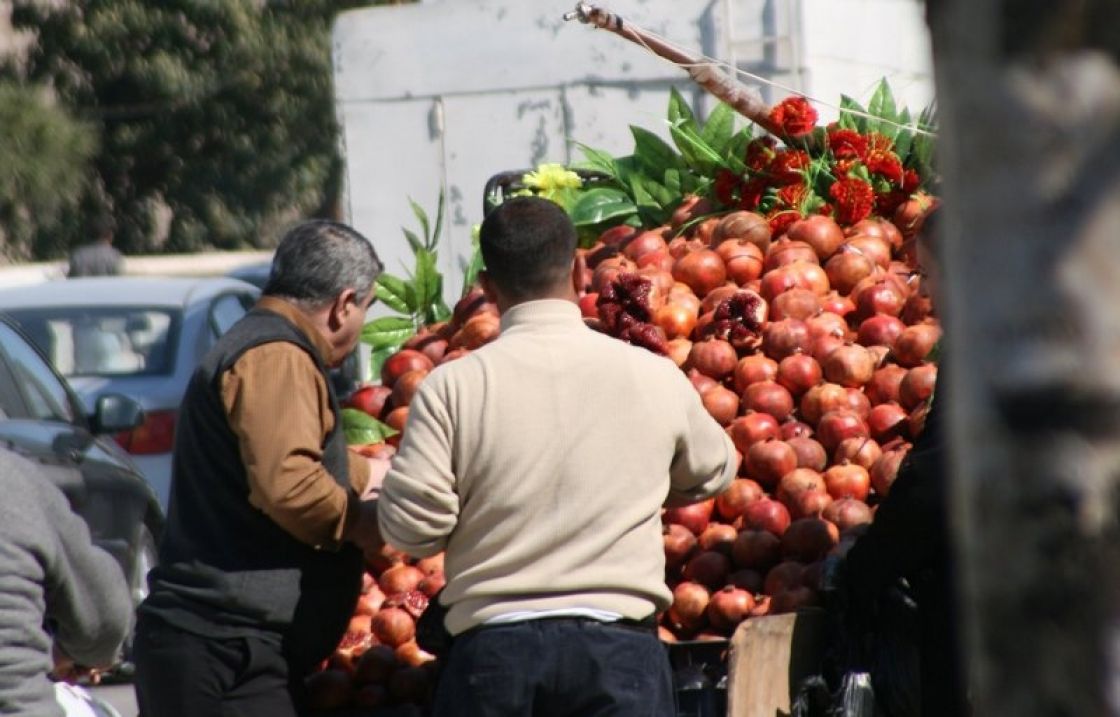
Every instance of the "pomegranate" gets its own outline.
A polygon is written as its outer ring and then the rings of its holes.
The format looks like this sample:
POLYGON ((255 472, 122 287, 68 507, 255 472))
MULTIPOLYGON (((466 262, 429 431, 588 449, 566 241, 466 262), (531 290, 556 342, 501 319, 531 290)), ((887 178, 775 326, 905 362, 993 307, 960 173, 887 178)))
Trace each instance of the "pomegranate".
POLYGON ((859 525, 868 524, 872 521, 871 511, 865 502, 852 498, 843 498, 833 502, 824 510, 822 517, 837 526, 840 532, 843 533, 859 525))
POLYGON ((710 594, 707 588, 697 582, 685 581, 677 585, 673 592, 673 601, 668 611, 668 619, 670 623, 686 630, 696 630, 704 624, 708 604, 710 600, 710 594))
POLYGON ((872 405, 876 405, 885 402, 898 401, 900 385, 907 372, 905 368, 892 364, 888 364, 879 368, 873 373, 872 378, 863 388, 872 405))
POLYGON ((777 295, 770 304, 769 313, 769 320, 776 321, 791 318, 805 321, 820 313, 822 309, 821 297, 809 289, 801 288, 793 288, 777 295))
MULTIPOLYGON (((754 569, 745 568, 732 572, 728 577, 728 584, 748 591, 753 595, 761 592, 764 580, 762 572, 754 569)), ((780 551, 780 540, 777 544, 780 551)), ((771 535, 771 538, 778 540, 771 535)))
POLYGON ((759 214, 746 211, 736 211, 728 214, 721 219, 717 225, 712 237, 713 241, 718 243, 733 239, 748 242, 755 246, 764 254, 769 248, 771 240, 771 230, 768 220, 759 214))
POLYGON ((398 662, 413 667, 417 667, 434 661, 436 657, 420 648, 418 644, 414 640, 402 644, 395 649, 395 656, 398 662))
POLYGON ((639 262, 644 256, 661 251, 668 255, 668 246, 660 232, 656 230, 640 232, 625 243, 623 251, 624 256, 634 262, 639 262))
POLYGON ((446 575, 441 571, 426 575, 418 584, 418 590, 429 598, 434 598, 446 584, 446 575))
POLYGON ((832 218, 819 215, 814 215, 793 223, 786 232, 786 236, 792 240, 805 242, 813 248, 819 260, 823 262, 833 255, 844 242, 844 234, 840 227, 832 218))
POLYGON ((695 554, 685 565, 683 573, 686 580, 694 581, 714 590, 725 584, 726 578, 730 571, 730 560, 724 553, 715 551, 705 551, 695 554))
POLYGON ((793 449, 797 457, 797 467, 810 469, 816 471, 823 471, 827 464, 827 453, 822 445, 811 437, 793 437, 786 441, 793 449))
POLYGON ((819 263, 816 251, 807 243, 783 237, 770 245, 764 263, 764 273, 796 261, 806 261, 819 263))
POLYGON ((743 515, 743 522, 744 528, 768 531, 776 536, 780 537, 788 527, 791 519, 787 508, 781 502, 765 497, 748 505, 743 515))
POLYGON ((793 521, 781 539, 783 555, 796 561, 808 563, 822 559, 839 541, 839 531, 836 525, 822 518, 816 517, 808 517, 793 521))
POLYGON ((375 418, 380 418, 392 391, 391 387, 383 385, 366 385, 356 390, 346 401, 346 406, 360 410, 375 418))
POLYGON ((673 523, 681 525, 690 530, 694 535, 699 536, 707 527, 710 522, 715 502, 714 498, 680 507, 667 509, 662 516, 663 523, 673 523))
POLYGON ((900 435, 908 430, 908 414, 899 404, 892 402, 885 402, 877 405, 872 408, 867 418, 867 422, 871 435, 876 441, 885 442, 900 435))
POLYGON ((899 337, 907 327, 898 317, 881 314, 877 314, 860 323, 857 338, 858 343, 866 347, 880 345, 893 349, 899 337))
POLYGON ((746 454, 746 468, 749 474, 759 485, 769 488, 776 486, 782 477, 797 467, 797 455, 794 449, 785 441, 769 439, 753 443, 746 454))
POLYGON ((765 355, 773 360, 778 361, 790 355, 797 353, 809 353, 812 345, 811 338, 807 324, 803 321, 795 319, 787 319, 768 323, 763 330, 762 348, 765 355))
POLYGON ((856 284, 870 275, 877 269, 875 261, 859 251, 848 248, 845 244, 841 249, 830 257, 824 267, 830 286, 841 295, 848 295, 856 284))
POLYGON ((817 424, 824 414, 834 410, 843 409, 850 409, 850 401, 848 393, 844 387, 834 383, 822 383, 812 387, 802 396, 799 407, 802 417, 811 424, 817 424))
POLYGON ((913 409, 920 403, 927 400, 932 396, 935 386, 937 374, 937 367, 933 364, 926 364, 910 369, 899 384, 899 402, 903 408, 909 411, 913 409))
POLYGON ((833 451, 844 439, 854 437, 866 437, 870 435, 868 427, 861 417, 853 411, 846 409, 837 409, 829 412, 822 416, 818 425, 818 439, 827 451, 833 451))
POLYGON ((846 462, 859 465, 868 470, 882 454, 880 444, 870 438, 855 437, 842 440, 834 451, 833 460, 836 464, 846 462))
POLYGON ((421 369, 407 372, 399 377, 393 385, 391 397, 392 405, 396 408, 404 406, 408 406, 423 380, 428 375, 429 371, 421 369))
POLYGON ((730 525, 712 522, 699 537, 698 541, 699 547, 702 551, 715 551, 730 556, 731 547, 737 536, 737 530, 730 525))
POLYGON ((375 645, 362 654, 355 665, 354 681, 358 684, 384 684, 396 666, 395 649, 386 645, 375 645))
POLYGON ((781 556, 781 542, 778 536, 768 530, 748 529, 739 533, 731 547, 731 556, 735 565, 760 571, 765 571, 778 563, 781 556))
POLYGON ((901 287, 885 278, 880 278, 867 285, 853 290, 855 309, 852 316, 861 321, 879 313, 894 316, 899 316, 906 299, 906 291, 901 287))
POLYGON ((738 359, 735 349, 727 342, 720 339, 710 339, 694 343, 690 352, 688 363, 691 367, 703 374, 717 380, 721 380, 731 374, 735 369, 738 359))
POLYGON ((394 648, 413 639, 415 635, 415 622, 411 615, 403 609, 398 607, 385 607, 374 616, 372 622, 372 632, 380 643, 394 648))
POLYGON ((917 367, 923 363, 936 344, 941 334, 939 327, 933 324, 918 324, 905 328, 901 333, 893 349, 894 358, 900 365, 909 368, 917 367))
POLYGON ((678 524, 670 523, 663 526, 663 540, 666 559, 666 569, 674 570, 682 565, 691 556, 697 545, 697 539, 690 529, 678 524))
POLYGON ((749 479, 735 479, 728 488, 715 498, 715 507, 720 516, 726 521, 733 522, 742 516, 749 505, 763 497, 763 489, 756 481, 749 479))
POLYGON ((759 382, 776 380, 779 366, 778 362, 761 354, 753 354, 740 359, 736 365, 733 374, 733 380, 735 388, 741 395, 749 385, 759 382))
POLYGON ((802 575, 805 565, 795 560, 784 560, 769 570, 765 576, 763 591, 767 594, 773 596, 802 585, 802 575))
POLYGON ((738 414, 740 400, 737 394, 721 385, 717 385, 706 391, 701 396, 702 404, 711 416, 722 426, 728 425, 738 414))
POLYGON ((324 711, 340 709, 346 706, 351 702, 354 692, 354 686, 350 675, 345 671, 338 669, 327 669, 309 676, 306 681, 306 700, 308 708, 314 711, 324 711))
POLYGON ((789 417, 794 407, 794 401, 789 391, 778 383, 770 381, 764 381, 751 384, 747 387, 742 396, 742 407, 744 411, 748 410, 766 413, 772 416, 780 422, 789 417))
POLYGON ((469 350, 474 350, 492 341, 498 337, 500 330, 500 320, 495 314, 483 313, 470 317, 459 331, 454 334, 448 344, 449 349, 465 348, 469 350))
POLYGON ((712 594, 707 609, 707 617, 712 627, 718 630, 729 631, 749 616, 755 605, 751 592, 729 585, 712 594))
POLYGON ((693 342, 684 338, 678 338, 667 341, 667 355, 679 368, 683 368, 687 363, 688 357, 691 352, 693 342))
POLYGON ((873 261, 876 266, 883 269, 888 269, 891 259, 891 244, 882 238, 866 234, 852 235, 843 247, 859 253, 873 261))
POLYGON ((798 496, 808 490, 817 490, 824 491, 826 486, 822 476, 819 472, 805 468, 796 468, 785 475, 780 479, 774 493, 775 497, 788 508, 790 507, 798 496))
POLYGON ((388 358, 382 366, 381 375, 382 385, 391 389, 398 378, 408 372, 418 370, 430 371, 434 366, 433 361, 427 356, 419 351, 411 349, 402 349, 388 358))
POLYGON ((781 436, 782 440, 788 440, 792 438, 803 437, 811 437, 814 432, 813 427, 802 421, 798 421, 791 418, 781 424, 781 436))
POLYGON ((378 585, 385 595, 390 596, 414 590, 425 577, 425 573, 419 569, 413 566, 401 564, 392 567, 382 573, 378 581, 378 585))
POLYGON ((725 282, 727 277, 725 264, 718 253, 708 249, 702 249, 684 255, 677 261, 673 268, 673 277, 689 286, 697 296, 704 297, 712 290, 720 286, 725 282))
POLYGON ((879 496, 885 497, 889 494, 891 486, 896 478, 900 466, 911 446, 910 444, 904 443, 895 448, 884 451, 882 455, 872 466, 869 471, 872 487, 879 496))
POLYGON ((776 439, 780 438, 780 424, 774 417, 767 413, 755 412, 749 412, 732 421, 727 430, 737 450, 745 456, 751 445, 758 441, 770 438, 776 439))
POLYGON ((851 463, 840 463, 827 469, 824 474, 824 480, 827 492, 835 499, 852 498, 859 500, 866 500, 870 490, 870 477, 867 469, 857 464, 851 463))
POLYGON ((762 274, 764 257, 762 251, 754 244, 742 239, 730 239, 721 242, 715 247, 715 251, 725 263, 728 279, 738 286, 742 285, 759 278, 762 274))
POLYGON ((787 390, 794 397, 800 397, 808 390, 822 381, 823 371, 818 361, 811 356, 804 354, 793 354, 782 359, 778 367, 777 383, 787 390))
POLYGON ((834 289, 820 299, 822 311, 832 313, 844 317, 851 313, 855 310, 855 303, 847 296, 841 295, 837 292, 834 289))
POLYGON ((876 367, 875 359, 866 348, 857 344, 849 344, 837 348, 827 355, 822 364, 823 375, 828 381, 842 386, 858 388, 869 382, 876 367))
POLYGON ((833 502, 832 496, 826 491, 815 489, 809 489, 798 494, 792 499, 789 509, 793 519, 818 516, 833 502))
POLYGON ((689 338, 697 322, 697 314, 684 305, 669 302, 663 305, 654 312, 654 323, 662 329, 668 339, 689 338))

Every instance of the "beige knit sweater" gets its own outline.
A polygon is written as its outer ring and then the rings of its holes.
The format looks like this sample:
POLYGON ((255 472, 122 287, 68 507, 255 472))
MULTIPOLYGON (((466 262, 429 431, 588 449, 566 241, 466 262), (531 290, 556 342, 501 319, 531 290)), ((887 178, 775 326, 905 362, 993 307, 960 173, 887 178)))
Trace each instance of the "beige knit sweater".
POLYGON ((586 328, 575 304, 557 299, 518 304, 503 316, 500 339, 469 355, 437 368, 424 381, 412 402, 403 442, 385 480, 379 506, 379 524, 385 540, 414 557, 445 551, 447 586, 441 600, 449 609, 447 627, 455 635, 498 615, 517 611, 588 608, 615 612, 636 620, 668 606, 672 597, 665 585, 660 508, 708 498, 728 486, 736 469, 734 446, 719 425, 707 414, 691 384, 671 361, 586 328))

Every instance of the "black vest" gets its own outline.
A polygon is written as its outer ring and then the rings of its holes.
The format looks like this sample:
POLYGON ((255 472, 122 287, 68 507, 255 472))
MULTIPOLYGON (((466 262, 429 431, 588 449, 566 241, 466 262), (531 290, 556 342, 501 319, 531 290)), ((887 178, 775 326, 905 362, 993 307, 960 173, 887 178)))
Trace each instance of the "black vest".
MULTIPOLYGON (((231 429, 220 396, 221 377, 249 348, 278 341, 296 344, 311 356, 326 380, 336 424, 323 445, 323 465, 340 485, 348 487, 348 459, 339 406, 322 360, 309 340, 289 321, 275 313, 255 308, 226 333, 205 357, 193 375, 183 399, 176 431, 168 521, 160 548, 160 565, 149 574, 151 594, 138 610, 187 631, 217 638, 264 634, 280 636, 290 660, 310 664, 328 655, 344 632, 359 594, 363 561, 359 550, 348 543, 336 552, 316 549, 295 539, 249 502, 249 487, 236 436, 231 429)), ((277 415, 276 421, 306 419, 277 415)))

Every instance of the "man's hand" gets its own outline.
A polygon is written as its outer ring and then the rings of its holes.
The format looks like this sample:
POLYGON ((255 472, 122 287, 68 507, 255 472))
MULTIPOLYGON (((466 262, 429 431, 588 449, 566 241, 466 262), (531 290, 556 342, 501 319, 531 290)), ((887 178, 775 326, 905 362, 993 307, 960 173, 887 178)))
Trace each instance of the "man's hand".
POLYGON ((369 479, 361 496, 363 501, 375 499, 379 497, 383 480, 389 469, 391 464, 389 457, 385 456, 367 457, 366 459, 370 469, 369 479))
POLYGON ((94 685, 100 682, 101 674, 98 669, 77 665, 56 642, 52 646, 53 669, 50 674, 52 680, 74 684, 80 681, 94 685))

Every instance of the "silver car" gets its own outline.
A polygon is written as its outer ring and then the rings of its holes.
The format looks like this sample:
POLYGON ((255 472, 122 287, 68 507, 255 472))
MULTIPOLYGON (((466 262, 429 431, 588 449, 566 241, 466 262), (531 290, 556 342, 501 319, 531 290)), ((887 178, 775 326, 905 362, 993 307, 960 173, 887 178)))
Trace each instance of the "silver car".
POLYGON ((0 290, 0 312, 10 315, 76 391, 89 413, 100 395, 112 393, 130 396, 138 401, 146 413, 143 424, 132 430, 115 435, 117 442, 128 451, 156 494, 162 508, 166 511, 171 477, 171 450, 179 405, 193 370, 214 341, 251 308, 261 293, 255 286, 230 278, 100 277, 67 280, 0 290))

